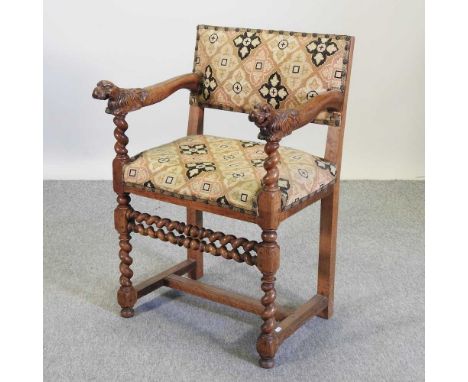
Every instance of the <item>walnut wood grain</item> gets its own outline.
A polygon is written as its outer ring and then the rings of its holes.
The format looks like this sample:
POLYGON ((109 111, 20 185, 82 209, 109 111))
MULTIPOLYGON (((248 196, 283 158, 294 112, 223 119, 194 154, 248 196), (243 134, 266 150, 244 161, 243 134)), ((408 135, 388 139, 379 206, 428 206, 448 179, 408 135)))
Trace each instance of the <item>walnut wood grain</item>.
POLYGON ((196 135, 203 134, 204 122, 204 108, 197 105, 190 105, 189 110, 189 118, 187 130, 187 135, 196 135))
POLYGON ((139 211, 127 210, 127 217, 130 221, 128 227, 130 231, 161 240, 196 251, 209 253, 215 256, 220 256, 226 259, 231 259, 239 263, 244 262, 251 266, 256 265, 256 256, 251 253, 256 251, 260 243, 244 238, 239 238, 233 235, 227 235, 222 232, 215 232, 209 229, 157 216, 152 216, 146 213, 140 213, 139 211), (181 235, 173 234, 174 231, 181 235), (229 245, 232 249, 227 249, 229 245))
POLYGON ((352 36, 349 47, 349 55, 348 74, 346 78, 343 106, 341 114, 341 122, 340 127, 329 126, 328 131, 325 155, 325 159, 335 163, 336 167, 336 175, 332 193, 321 200, 320 224, 319 253, 317 285, 317 293, 327 297, 327 308, 318 314, 320 317, 328 319, 333 315, 336 254, 336 249, 338 218, 338 214, 341 172, 344 132, 346 124, 347 108, 347 104, 349 93, 352 63, 352 58, 354 46, 354 39, 352 36))
MULTIPOLYGON (((264 306, 257 300, 247 296, 210 285, 184 277, 182 277, 175 275, 170 275, 164 279, 165 286, 216 302, 252 313, 259 315, 262 315, 264 311, 264 306)), ((274 313, 277 320, 283 320, 291 314, 294 313, 289 309, 278 306, 274 313)))
POLYGON ((314 297, 296 309, 295 311, 279 324, 275 331, 278 335, 278 340, 280 344, 287 338, 291 335, 299 328, 308 320, 313 317, 318 315, 321 312, 327 307, 327 298, 323 296, 319 295, 315 295, 314 297))
POLYGON ((113 188, 115 192, 119 195, 124 194, 124 188, 122 176, 122 170, 124 165, 129 162, 130 159, 128 155, 128 151, 126 147, 129 141, 129 140, 125 133, 128 128, 128 124, 125 120, 125 116, 118 115, 114 117, 113 121, 116 127, 114 130, 114 135, 116 142, 114 148, 116 155, 112 163, 113 175, 113 188))
POLYGON ((133 261, 130 255, 132 248, 130 241, 131 237, 128 228, 127 212, 131 210, 130 203, 131 199, 128 193, 124 192, 122 182, 117 181, 117 174, 121 174, 122 169, 125 163, 129 162, 128 150, 125 148, 128 143, 128 139, 125 133, 128 127, 124 117, 119 115, 114 117, 113 121, 116 127, 114 133, 116 140, 114 147, 116 155, 113 161, 113 176, 114 174, 113 186, 114 190, 117 194, 117 206, 114 212, 114 224, 119 236, 119 252, 120 264, 119 269, 121 274, 120 279, 120 287, 117 294, 117 298, 118 302, 121 307, 121 317, 129 318, 134 315, 133 307, 137 299, 137 293, 131 282, 133 272, 130 267, 133 261))
POLYGON ((128 319, 134 315, 133 307, 137 300, 137 293, 135 288, 133 287, 131 279, 133 275, 133 272, 130 267, 133 261, 132 257, 130 255, 132 248, 130 241, 131 237, 128 228, 128 224, 127 213, 131 207, 130 206, 130 196, 126 193, 117 195, 117 199, 118 205, 115 210, 114 215, 115 227, 119 234, 119 251, 120 265, 119 269, 121 274, 120 279, 120 287, 117 294, 118 303, 121 307, 121 316, 128 319))
MULTIPOLYGON (((193 249, 189 247, 187 250, 187 258, 195 262, 195 266, 188 275, 195 280, 200 279, 203 275, 203 251, 200 249, 193 249)), ((203 227, 203 212, 192 208, 187 208, 187 224, 192 226, 203 227)))
POLYGON ((257 138, 268 141, 275 141, 279 142, 282 138, 290 134, 295 130, 313 121, 319 113, 325 110, 332 111, 340 111, 343 105, 344 95, 338 91, 331 91, 324 94, 318 95, 299 108, 277 110, 267 103, 256 105, 254 109, 249 115, 249 120, 253 122, 260 128, 260 132, 257 138))
POLYGON ((137 297, 140 298, 148 294, 164 285, 164 279, 169 276, 173 274, 181 276, 187 273, 192 271, 196 266, 196 262, 192 260, 188 259, 154 276, 135 285, 135 289, 137 290, 137 297))
POLYGON ((159 102, 165 99, 179 89, 188 89, 192 91, 197 91, 201 80, 200 76, 194 73, 190 73, 176 77, 154 85, 143 88, 133 88, 127 89, 118 87, 111 82, 106 80, 98 82, 92 94, 93 98, 103 100, 108 100, 108 105, 106 109, 106 113, 116 115, 125 115, 128 113, 159 102))
POLYGON ((264 150, 267 156, 264 162, 264 168, 266 172, 262 180, 262 189, 258 196, 258 223, 262 229, 262 241, 258 247, 257 252, 257 267, 262 272, 261 285, 261 289, 263 293, 261 300, 264 310, 261 316, 263 321, 261 328, 261 332, 257 340, 256 348, 260 356, 259 365, 264 368, 273 368, 275 363, 274 358, 278 348, 279 344, 277 336, 274 330, 276 327, 276 305, 275 274, 279 268, 280 256, 280 249, 277 243, 277 234, 276 230, 278 229, 281 206, 281 193, 278 185, 279 173, 278 165, 280 160, 278 149, 279 145, 278 141, 273 140, 266 143, 264 150))

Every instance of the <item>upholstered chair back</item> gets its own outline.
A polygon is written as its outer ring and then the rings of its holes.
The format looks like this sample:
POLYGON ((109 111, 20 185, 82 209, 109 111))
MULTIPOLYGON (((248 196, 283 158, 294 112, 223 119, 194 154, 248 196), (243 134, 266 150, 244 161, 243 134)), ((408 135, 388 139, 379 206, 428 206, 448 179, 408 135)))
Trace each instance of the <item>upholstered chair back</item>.
MULTIPOLYGON (((204 77, 200 93, 191 95, 191 103, 206 107, 249 113, 256 104, 268 103, 276 109, 292 108, 302 105, 315 96, 333 90, 344 91, 349 59, 350 36, 340 35, 220 27, 201 25, 197 26, 197 42, 195 52, 193 71, 204 77)), ((340 125, 340 113, 331 113, 324 111, 316 118, 315 123, 331 125, 340 125)))

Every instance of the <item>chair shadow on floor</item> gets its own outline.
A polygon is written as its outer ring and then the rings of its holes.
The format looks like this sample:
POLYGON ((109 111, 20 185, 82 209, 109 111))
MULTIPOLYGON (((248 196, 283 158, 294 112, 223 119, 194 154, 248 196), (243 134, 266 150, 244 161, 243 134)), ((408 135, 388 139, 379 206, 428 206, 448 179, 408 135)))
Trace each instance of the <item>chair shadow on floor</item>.
MULTIPOLYGON (((157 313, 174 324, 189 329, 199 337, 207 338, 223 351, 257 366, 257 352, 255 347, 257 338, 260 333, 261 318, 256 315, 209 301, 170 289, 156 295, 152 298, 135 307, 136 315, 145 314, 157 309, 163 305, 175 302, 170 309, 170 313, 166 310, 161 310, 157 313), (220 316, 220 321, 235 320, 237 329, 241 323, 248 324, 250 328, 242 330, 242 334, 233 341, 229 341, 203 319, 204 315, 213 317, 220 316), (200 320, 196 317, 200 313, 200 320)), ((277 294, 288 296, 290 303, 282 305, 287 308, 295 308, 304 302, 301 297, 292 290, 277 285, 277 294)), ((202 280, 213 285, 217 275, 216 269, 211 268, 208 276, 204 276, 202 280)), ((312 325, 311 336, 315 331, 316 319, 307 325, 312 325)), ((300 342, 301 344, 311 340, 307 334, 300 342)), ((325 338, 329 334, 326 329, 322 334, 325 338)), ((231 276, 236 279, 235 271, 231 276)), ((303 346, 297 345, 299 351, 303 346)), ((283 352, 279 351, 280 358, 283 352)), ((241 273, 242 269, 237 270, 241 273)))

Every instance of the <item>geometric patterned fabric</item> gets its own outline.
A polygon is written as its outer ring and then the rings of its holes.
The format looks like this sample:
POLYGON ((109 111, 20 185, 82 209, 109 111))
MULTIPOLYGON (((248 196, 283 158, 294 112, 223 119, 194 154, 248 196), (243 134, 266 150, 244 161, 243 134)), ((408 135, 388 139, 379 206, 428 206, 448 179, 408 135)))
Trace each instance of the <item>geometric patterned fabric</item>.
MULTIPOLYGON (((340 35, 273 31, 254 29, 232 28, 198 25, 197 30, 197 43, 195 51, 193 72, 203 76, 201 91, 197 94, 192 93, 190 102, 207 107, 249 113, 256 104, 268 103, 276 109, 294 108, 305 103, 317 95, 333 90, 343 91, 348 68, 350 36, 340 35)), ((340 125, 339 113, 324 111, 318 115, 314 123, 333 125, 340 125)))
MULTIPOLYGON (((263 144, 257 142, 218 137, 207 135, 190 135, 161 146, 147 150, 134 157, 124 166, 123 175, 125 184, 151 191, 170 195, 184 199, 196 200, 217 205, 250 214, 256 214, 257 196, 261 189, 263 177, 266 173, 263 164, 266 157, 263 144)), ((280 146, 279 183, 282 195, 282 208, 286 209, 312 196, 335 182, 336 169, 334 164, 302 151, 280 146)))

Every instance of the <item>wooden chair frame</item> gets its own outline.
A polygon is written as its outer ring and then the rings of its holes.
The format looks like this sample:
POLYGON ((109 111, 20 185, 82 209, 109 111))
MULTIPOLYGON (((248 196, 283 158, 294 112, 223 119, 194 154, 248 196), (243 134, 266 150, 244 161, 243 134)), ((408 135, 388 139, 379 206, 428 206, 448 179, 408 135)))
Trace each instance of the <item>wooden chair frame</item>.
MULTIPOLYGON (((147 191, 124 184, 122 169, 130 160, 127 149, 128 139, 125 133, 128 127, 125 117, 129 112, 160 102, 179 89, 187 89, 197 93, 202 79, 195 73, 183 75, 146 88, 126 89, 120 88, 108 81, 100 81, 92 93, 94 98, 108 100, 107 113, 114 115, 116 156, 113 161, 113 188, 117 195, 117 206, 115 210, 115 227, 119 234, 120 286, 118 293, 118 302, 121 307, 121 316, 128 318, 134 315, 134 305, 139 298, 163 286, 172 288, 259 315, 262 319, 261 332, 257 340, 257 349, 260 356, 259 365, 265 368, 273 368, 275 355, 281 343, 312 317, 331 318, 333 311, 337 225, 341 162, 351 65, 350 61, 344 92, 329 92, 315 97, 300 108, 295 109, 275 110, 266 104, 258 107, 248 116, 260 129, 259 138, 266 140, 265 151, 267 155, 264 165, 266 172, 258 199, 258 212, 256 216, 197 201, 177 198, 171 195, 147 191), (301 202, 288 209, 281 210, 281 194, 278 185, 279 142, 285 136, 312 121, 322 110, 337 111, 341 114, 340 126, 328 126, 325 159, 336 164, 337 173, 335 182, 312 197, 301 202), (277 229, 281 221, 321 199, 318 278, 316 295, 295 310, 286 309, 276 304, 275 275, 280 265, 280 248, 277 242, 277 229), (196 281, 203 276, 203 252, 256 266, 262 274, 261 285, 263 295, 259 301, 248 297, 196 281), (187 260, 182 262, 135 286, 132 282, 131 231, 187 248, 187 260), (258 224, 262 230, 260 243, 203 228, 202 212, 208 212, 258 224), (187 207, 187 224, 134 211, 130 204, 130 193, 187 207), (229 243, 232 249, 226 248, 229 243)), ((203 134, 204 108, 197 105, 190 105, 187 135, 203 134)), ((355 38, 351 38, 349 47, 351 60, 355 38)))

